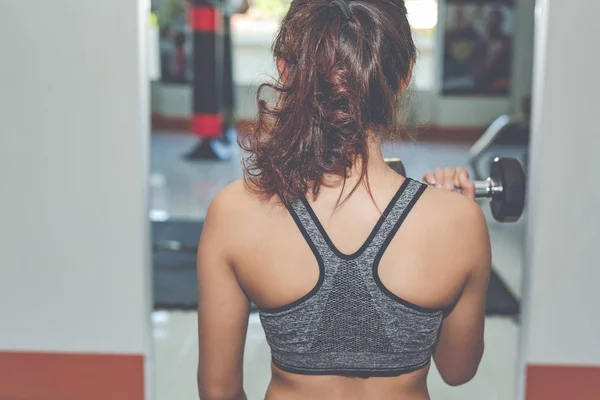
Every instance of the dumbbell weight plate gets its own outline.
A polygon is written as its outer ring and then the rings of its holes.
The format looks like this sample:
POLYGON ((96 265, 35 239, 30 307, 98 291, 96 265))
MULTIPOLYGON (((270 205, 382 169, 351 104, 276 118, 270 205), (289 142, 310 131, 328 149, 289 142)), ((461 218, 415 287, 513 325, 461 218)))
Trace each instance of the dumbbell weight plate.
POLYGON ((492 164, 491 169, 491 178, 494 183, 501 185, 502 190, 492 192, 491 210, 495 219, 501 222, 514 222, 518 221, 523 212, 525 201, 525 190, 526 185, 524 171, 519 161, 513 158, 496 158, 492 164))

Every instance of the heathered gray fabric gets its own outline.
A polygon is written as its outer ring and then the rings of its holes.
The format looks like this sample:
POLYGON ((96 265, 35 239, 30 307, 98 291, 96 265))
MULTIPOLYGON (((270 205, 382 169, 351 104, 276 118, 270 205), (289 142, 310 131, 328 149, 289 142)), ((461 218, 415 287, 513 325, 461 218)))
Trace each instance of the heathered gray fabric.
POLYGON ((397 298, 378 283, 376 272, 377 263, 404 218, 426 186, 408 178, 387 209, 388 214, 381 219, 366 245, 353 255, 344 255, 337 251, 322 229, 305 201, 300 200, 293 202, 291 212, 320 263, 321 278, 315 289, 306 297, 290 306, 272 310, 258 310, 272 354, 273 362, 282 369, 296 373, 371 376, 386 376, 397 375, 420 368, 429 362, 442 320, 442 310, 426 310, 397 298))

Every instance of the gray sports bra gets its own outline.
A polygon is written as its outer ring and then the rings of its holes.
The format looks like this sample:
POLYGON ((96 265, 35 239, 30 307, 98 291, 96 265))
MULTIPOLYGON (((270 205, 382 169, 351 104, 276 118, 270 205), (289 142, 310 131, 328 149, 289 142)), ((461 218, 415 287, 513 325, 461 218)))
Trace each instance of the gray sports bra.
POLYGON ((316 286, 306 295, 293 303, 274 309, 259 309, 260 318, 271 350, 273 363, 282 370, 293 373, 315 375, 340 375, 362 377, 395 376, 421 369, 429 363, 442 321, 442 310, 422 308, 396 296, 383 285, 378 275, 378 265, 387 247, 409 212, 427 186, 408 177, 385 210, 366 241, 357 252, 351 255, 342 254, 333 244, 305 198, 294 201, 289 209, 291 214, 318 261, 320 275, 316 286))

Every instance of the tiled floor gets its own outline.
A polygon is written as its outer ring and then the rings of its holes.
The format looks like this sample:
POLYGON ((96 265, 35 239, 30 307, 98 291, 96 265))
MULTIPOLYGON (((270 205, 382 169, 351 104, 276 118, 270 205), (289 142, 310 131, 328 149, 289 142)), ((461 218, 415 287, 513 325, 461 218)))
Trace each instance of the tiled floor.
MULTIPOLYGON (((191 163, 183 160, 182 156, 197 143, 194 138, 186 135, 166 134, 154 134, 152 138, 152 216, 157 219, 173 218, 202 219, 213 196, 225 185, 241 176, 239 157, 229 162, 205 162, 191 163)), ((160 312, 153 313, 155 376, 155 400, 180 400, 197 398, 195 377, 197 359, 196 314, 187 312, 160 312)), ((517 356, 518 326, 514 319, 496 317, 487 319, 486 334, 486 351, 476 378, 468 384, 455 389, 445 385, 433 367, 429 377, 430 392, 433 399, 462 400, 480 399, 491 400, 509 400, 514 398, 517 356)), ((457 145, 406 142, 401 144, 385 145, 384 152, 386 156, 401 156, 411 177, 420 178, 425 171, 438 167, 467 165, 467 146, 457 145)), ((521 293, 522 258, 524 234, 524 219, 516 224, 499 224, 488 217, 490 234, 492 239, 494 267, 517 296, 521 293)), ((258 400, 263 398, 270 376, 269 351, 257 316, 252 316, 250 321, 245 358, 245 387, 249 400, 258 400)), ((519 150, 512 148, 498 148, 494 154, 506 156, 519 156, 519 150)))

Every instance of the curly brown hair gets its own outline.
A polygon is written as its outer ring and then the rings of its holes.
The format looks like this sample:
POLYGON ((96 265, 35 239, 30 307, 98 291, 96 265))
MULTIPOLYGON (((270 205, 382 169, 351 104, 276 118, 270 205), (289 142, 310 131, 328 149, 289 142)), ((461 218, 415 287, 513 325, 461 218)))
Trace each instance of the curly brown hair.
POLYGON ((395 132, 397 128, 397 115, 402 82, 409 79, 416 52, 403 0, 345 0, 351 10, 350 18, 346 19, 340 7, 330 0, 293 0, 273 45, 273 53, 281 67, 279 79, 274 83, 265 83, 260 86, 257 97, 259 113, 256 128, 239 142, 248 155, 243 162, 245 179, 252 190, 268 197, 276 195, 287 205, 292 200, 306 195, 309 191, 317 196, 325 174, 335 174, 346 178, 348 170, 359 159, 362 167, 360 178, 350 194, 365 180, 369 156, 368 137, 371 132, 395 132), (278 96, 274 106, 260 97, 264 88, 272 88, 278 96))

